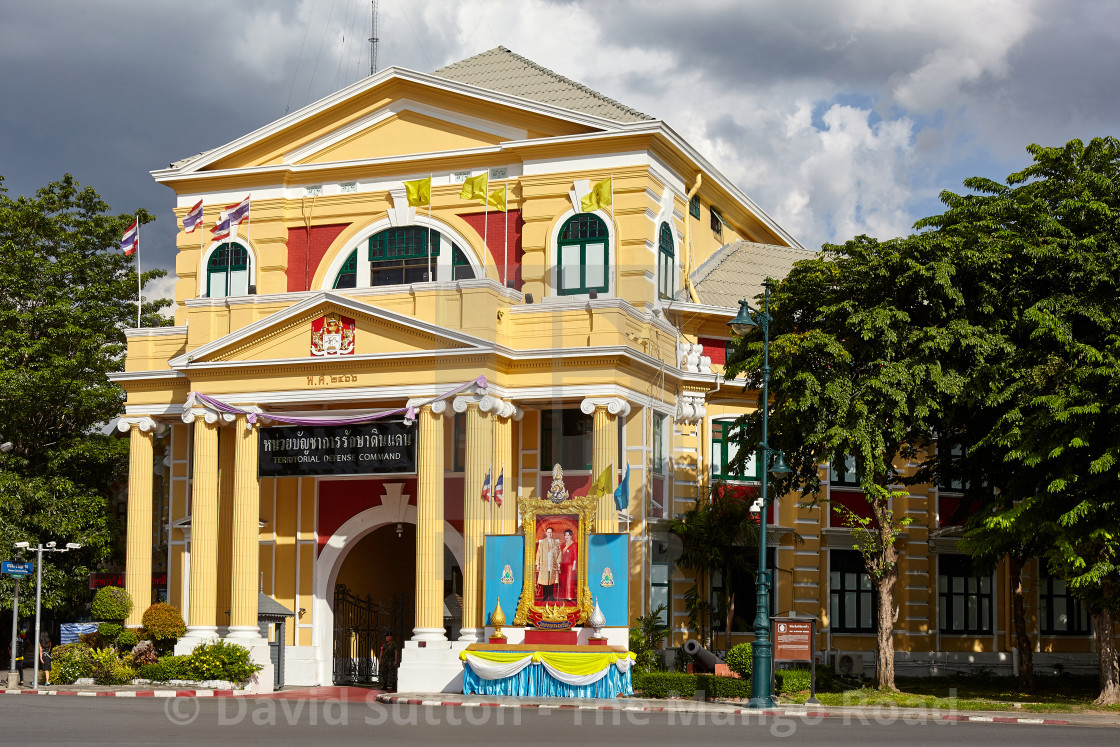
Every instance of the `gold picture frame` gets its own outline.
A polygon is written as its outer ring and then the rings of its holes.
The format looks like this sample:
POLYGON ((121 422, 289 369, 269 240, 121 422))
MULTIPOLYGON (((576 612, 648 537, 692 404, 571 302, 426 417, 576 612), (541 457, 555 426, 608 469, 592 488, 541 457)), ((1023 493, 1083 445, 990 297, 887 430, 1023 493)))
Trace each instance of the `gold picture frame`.
POLYGON ((518 496, 517 502, 522 521, 522 532, 525 539, 523 586, 513 624, 520 626, 534 625, 562 629, 564 622, 569 622, 572 627, 586 623, 593 610, 593 602, 587 579, 588 567, 587 549, 590 529, 595 519, 598 497, 584 496, 556 502, 552 500, 518 496), (577 596, 575 605, 538 603, 535 597, 537 536, 538 517, 574 516, 578 522, 577 557, 576 561, 577 577, 577 596))

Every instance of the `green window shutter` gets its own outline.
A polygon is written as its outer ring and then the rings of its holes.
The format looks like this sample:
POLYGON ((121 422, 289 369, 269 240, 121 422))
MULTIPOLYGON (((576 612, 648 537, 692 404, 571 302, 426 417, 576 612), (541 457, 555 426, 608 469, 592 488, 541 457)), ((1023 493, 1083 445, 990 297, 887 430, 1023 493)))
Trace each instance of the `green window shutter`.
POLYGON ((369 261, 374 262, 393 260, 426 258, 429 239, 431 243, 433 257, 439 257, 439 233, 420 226, 408 226, 387 229, 369 238, 369 261))
POLYGON ((689 205, 689 213, 691 217, 699 219, 701 215, 700 197, 694 195, 690 200, 689 205))
POLYGON ((233 295, 242 295, 248 292, 249 280, 249 254, 245 247, 236 243, 225 243, 216 248, 211 254, 207 262, 207 297, 218 298, 233 295))
POLYGON ((557 291, 559 295, 585 294, 592 290, 606 292, 609 288, 609 235, 606 225, 597 215, 583 213, 573 216, 562 226, 557 243, 557 291))

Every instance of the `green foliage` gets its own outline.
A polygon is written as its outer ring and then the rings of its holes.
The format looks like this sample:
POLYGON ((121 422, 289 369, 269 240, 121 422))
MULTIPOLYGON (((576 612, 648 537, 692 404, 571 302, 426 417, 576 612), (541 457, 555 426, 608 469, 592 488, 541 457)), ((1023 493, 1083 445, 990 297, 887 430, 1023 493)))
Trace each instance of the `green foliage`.
POLYGON ((665 623, 662 616, 666 611, 666 606, 662 604, 645 616, 635 617, 636 626, 629 629, 629 648, 636 658, 635 666, 645 671, 664 671, 666 667, 660 649, 661 643, 671 632, 671 627, 665 623))
POLYGON ((143 613, 142 624, 147 637, 157 642, 174 642, 185 634, 186 628, 181 612, 178 607, 165 603, 154 603, 143 613))
POLYGON ((117 623, 106 623, 99 624, 97 632, 101 640, 109 644, 115 644, 123 629, 121 625, 117 623))
POLYGON ((52 676, 56 684, 72 684, 79 678, 93 677, 93 663, 91 655, 92 648, 83 643, 73 643, 54 647, 51 652, 52 658, 52 676))
POLYGON ((189 656, 177 656, 170 655, 160 658, 157 662, 142 664, 139 668, 138 677, 157 682, 165 682, 171 680, 186 680, 191 679, 189 669, 189 656))
POLYGON ((774 672, 776 691, 780 694, 791 694, 810 690, 812 683, 812 672, 808 669, 779 669, 774 672))
POLYGON ((132 629, 125 629, 117 636, 116 641, 117 645, 120 647, 130 648, 138 643, 140 639, 136 630, 132 629))
POLYGON ((111 648, 91 649, 90 656, 92 668, 91 675, 97 685, 117 685, 126 684, 136 677, 136 672, 124 663, 115 649, 111 648))
MULTIPOLYGON (((81 615, 89 598, 88 573, 111 559, 121 533, 108 500, 123 478, 127 462, 128 440, 102 435, 99 427, 120 413, 124 397, 120 386, 108 380, 107 375, 124 367, 125 329, 136 325, 135 302, 137 283, 133 260, 121 254, 116 243, 134 215, 110 215, 108 206, 91 188, 83 188, 69 174, 32 195, 13 199, 0 188, 0 434, 15 445, 11 452, 0 455, 0 545, 10 547, 16 541, 82 543, 82 549, 43 557, 42 606, 61 617, 81 615)), ((168 301, 146 302, 142 322, 149 327, 166 323, 157 311, 168 301)), ((8 577, 0 578, 0 606, 9 611, 15 582, 8 577)), ((144 273, 145 282, 165 275, 163 270, 144 273)), ((148 223, 153 217, 140 210, 140 222, 148 223)))
POLYGON ((115 622, 123 622, 132 611, 133 603, 130 594, 124 589, 119 587, 108 586, 98 589, 92 603, 91 613, 94 619, 115 622))
POLYGON ((632 676, 634 689, 641 692, 642 697, 653 698, 680 698, 691 699, 697 691, 703 692, 708 700, 748 698, 751 696, 751 681, 708 674, 689 674, 674 672, 634 672, 632 676))
POLYGON ((753 670, 753 647, 751 643, 740 643, 732 647, 728 652, 725 658, 725 662, 729 669, 737 674, 742 678, 749 679, 753 670))
POLYGON ((220 640, 210 643, 203 643, 196 647, 189 656, 186 669, 190 679, 201 681, 210 680, 224 680, 238 683, 246 680, 262 667, 251 663, 249 650, 239 645, 220 640))

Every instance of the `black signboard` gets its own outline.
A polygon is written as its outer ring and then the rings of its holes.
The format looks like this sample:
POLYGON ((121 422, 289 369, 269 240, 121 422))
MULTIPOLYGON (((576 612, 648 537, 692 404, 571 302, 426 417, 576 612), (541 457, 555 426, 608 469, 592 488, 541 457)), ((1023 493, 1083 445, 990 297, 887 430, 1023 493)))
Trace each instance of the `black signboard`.
POLYGON ((402 421, 380 421, 370 424, 339 426, 290 426, 261 428, 259 439, 259 477, 276 477, 308 475, 346 475, 416 473, 416 430, 414 425, 407 425, 402 421))

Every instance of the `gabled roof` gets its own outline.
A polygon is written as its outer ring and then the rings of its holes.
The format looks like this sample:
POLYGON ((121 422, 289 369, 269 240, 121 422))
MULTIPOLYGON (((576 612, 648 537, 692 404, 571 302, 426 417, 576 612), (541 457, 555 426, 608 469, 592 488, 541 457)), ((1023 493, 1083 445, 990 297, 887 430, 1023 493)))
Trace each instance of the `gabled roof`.
POLYGON ((582 84, 571 80, 503 47, 495 48, 436 70, 432 75, 557 106, 622 122, 653 121, 652 117, 637 111, 582 84))
MULTIPOLYGON (((741 240, 723 246, 697 268, 690 277, 702 304, 737 309, 740 299, 752 299, 763 292, 762 284, 767 277, 777 280, 784 278, 798 260, 813 259, 817 253, 798 247, 790 247, 750 242, 741 240)), ((676 299, 688 301, 689 297, 686 288, 676 293, 676 299)))

